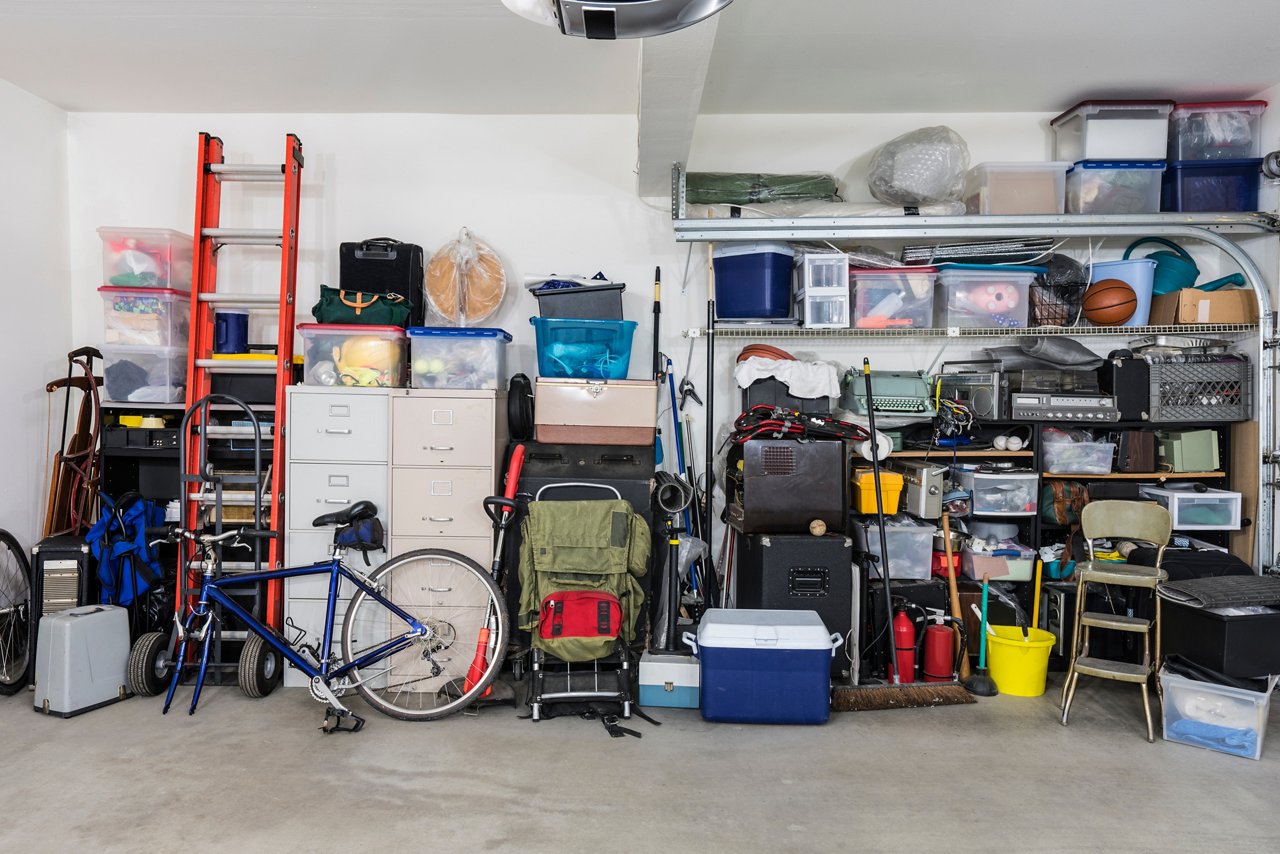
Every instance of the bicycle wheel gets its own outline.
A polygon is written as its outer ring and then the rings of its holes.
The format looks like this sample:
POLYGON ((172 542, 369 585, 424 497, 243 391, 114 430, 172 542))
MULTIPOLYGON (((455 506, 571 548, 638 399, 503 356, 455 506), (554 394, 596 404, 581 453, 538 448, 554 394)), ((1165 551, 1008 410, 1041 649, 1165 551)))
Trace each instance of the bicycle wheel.
POLYGON ((30 568, 25 554, 15 538, 7 531, 0 529, 0 695, 11 695, 26 686, 29 663, 30 617, 30 568))
MULTIPOLYGON (((408 639, 405 647, 350 674, 356 688, 370 705, 387 715, 406 720, 433 720, 457 712, 481 696, 496 677, 505 657, 508 629, 503 595, 486 570, 465 556, 447 550, 428 549, 409 552, 391 559, 371 573, 370 584, 380 595, 427 627, 426 635, 408 639), (485 651, 482 660, 477 661, 477 649, 485 651)), ((344 662, 352 662, 396 638, 407 637, 410 629, 402 618, 360 588, 351 599, 342 626, 342 653, 344 662)))

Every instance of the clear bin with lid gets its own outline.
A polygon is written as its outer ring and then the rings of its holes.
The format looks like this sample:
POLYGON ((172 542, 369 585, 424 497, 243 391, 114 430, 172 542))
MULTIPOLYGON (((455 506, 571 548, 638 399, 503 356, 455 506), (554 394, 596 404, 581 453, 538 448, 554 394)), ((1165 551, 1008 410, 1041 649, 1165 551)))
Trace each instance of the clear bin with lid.
POLYGON ((1101 100, 1081 102, 1049 121, 1054 138, 1054 158, 1061 161, 1100 160, 1155 160, 1164 159, 1169 129, 1169 117, 1175 103, 1168 100, 1101 100))
POLYGON ((1119 161, 1087 160, 1076 162, 1066 175, 1066 212, 1071 213, 1116 214, 1154 213, 1160 210, 1161 188, 1165 164, 1163 160, 1141 161, 1119 161))
POLYGON ((97 231, 103 242, 103 285, 121 287, 151 287, 190 291, 192 279, 193 251, 193 237, 170 229, 111 227, 101 227, 97 231))
POLYGON ((964 196, 967 212, 973 214, 1017 215, 1060 214, 1064 212, 1066 171, 1072 164, 1066 161, 1044 162, 985 162, 976 165, 966 174, 964 196))
POLYGON ((110 401, 146 403, 167 403, 180 402, 184 399, 187 361, 186 347, 118 346, 104 345, 102 349, 105 399, 110 401))
POLYGON ((1169 139, 1169 160, 1239 160, 1259 157, 1263 154, 1259 129, 1261 117, 1267 106, 1267 101, 1251 100, 1178 104, 1172 111, 1169 139))
POLYGON ((188 293, 166 288, 128 288, 107 286, 97 289, 104 302, 105 344, 159 347, 185 347, 188 339, 190 298, 188 293))
POLYGON ((1169 485, 1162 487, 1144 485, 1139 488, 1143 496, 1154 500, 1166 508, 1171 516, 1173 529, 1181 531, 1202 530, 1240 530, 1242 522, 1242 493, 1199 486, 1187 484, 1176 487, 1169 485))
POLYGON ((1018 328, 1027 326, 1030 287, 1036 276, 1045 271, 1044 267, 968 264, 947 264, 939 267, 940 300, 936 305, 936 327, 986 328, 1018 328))
POLYGON ((307 323, 298 325, 297 330, 304 340, 304 384, 333 386, 404 387, 407 350, 405 331, 397 326, 307 323))
POLYGON ((852 268, 849 273, 853 298, 853 327, 858 328, 929 328, 933 321, 934 292, 937 279, 937 268, 930 265, 879 269, 852 268))
POLYGON ((513 338, 510 334, 499 328, 410 327, 407 331, 410 347, 410 387, 424 389, 446 388, 453 389, 504 389, 508 382, 506 348, 513 338))

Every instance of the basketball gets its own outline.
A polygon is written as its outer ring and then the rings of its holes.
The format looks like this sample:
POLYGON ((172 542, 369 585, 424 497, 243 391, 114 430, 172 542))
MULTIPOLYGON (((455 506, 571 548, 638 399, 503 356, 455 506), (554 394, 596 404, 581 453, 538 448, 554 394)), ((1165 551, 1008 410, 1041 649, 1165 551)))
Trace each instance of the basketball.
POLYGON ((1124 281, 1112 278, 1101 280, 1089 286, 1083 297, 1083 314, 1092 324, 1102 326, 1114 326, 1123 324, 1132 317, 1137 307, 1137 299, 1133 288, 1124 281))

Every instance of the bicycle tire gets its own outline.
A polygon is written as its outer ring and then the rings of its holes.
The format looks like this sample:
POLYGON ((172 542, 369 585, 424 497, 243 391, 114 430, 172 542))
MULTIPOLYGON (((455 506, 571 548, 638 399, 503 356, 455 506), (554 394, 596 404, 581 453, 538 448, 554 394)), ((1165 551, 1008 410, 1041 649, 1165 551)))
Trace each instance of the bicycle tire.
MULTIPOLYGON (((405 648, 350 675, 356 689, 369 705, 388 716, 404 720, 434 720, 456 713, 481 697, 497 676, 505 658, 509 630, 504 596, 488 572, 470 558, 441 548, 411 551, 387 560, 369 576, 370 587, 432 630, 432 636, 414 640, 405 648), (482 628, 489 628, 488 649, 491 653, 469 690, 465 685, 476 656, 482 628)), ((403 620, 361 589, 357 589, 344 615, 341 649, 344 663, 350 663, 398 634, 403 620)))
POLYGON ((30 663, 30 623, 31 569, 25 553, 14 536, 6 530, 0 529, 0 695, 11 695, 26 687, 30 663))

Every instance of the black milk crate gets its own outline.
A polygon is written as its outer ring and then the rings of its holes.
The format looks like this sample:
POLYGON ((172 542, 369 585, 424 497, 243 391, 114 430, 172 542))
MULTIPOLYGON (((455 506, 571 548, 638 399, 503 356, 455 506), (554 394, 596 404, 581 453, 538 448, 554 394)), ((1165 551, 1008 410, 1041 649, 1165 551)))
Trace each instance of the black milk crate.
POLYGON ((1239 361, 1156 363, 1150 364, 1150 421, 1155 422, 1226 422, 1250 420, 1252 416, 1252 373, 1250 363, 1243 358, 1239 361))

